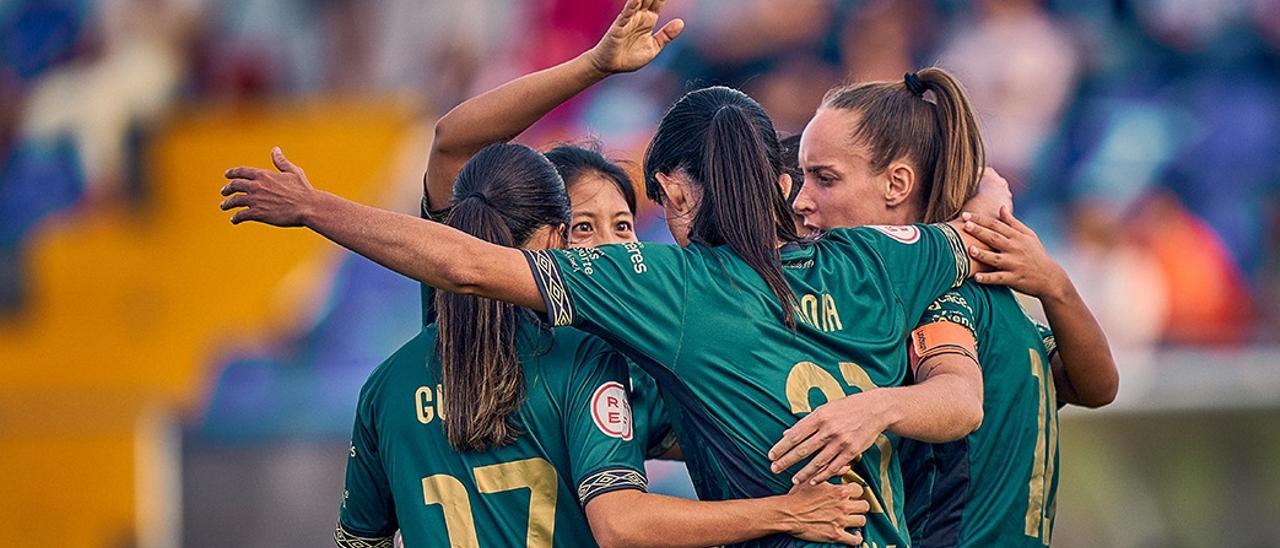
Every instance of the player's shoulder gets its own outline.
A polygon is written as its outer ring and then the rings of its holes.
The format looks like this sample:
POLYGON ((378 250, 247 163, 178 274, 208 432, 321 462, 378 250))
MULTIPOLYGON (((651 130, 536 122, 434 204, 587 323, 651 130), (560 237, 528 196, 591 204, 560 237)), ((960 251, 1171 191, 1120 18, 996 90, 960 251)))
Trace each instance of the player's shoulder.
POLYGON ((926 224, 907 224, 905 225, 866 225, 855 227, 837 228, 827 232, 823 239, 837 242, 882 244, 893 243, 905 245, 914 245, 924 238, 942 231, 938 226, 926 224))
POLYGON ((594 247, 583 247, 526 252, 535 257, 542 254, 558 257, 569 269, 582 270, 589 274, 597 263, 604 261, 630 265, 636 273, 642 273, 647 269, 646 264, 655 261, 666 262, 683 259, 691 254, 691 250, 672 244, 636 242, 606 244, 594 247))

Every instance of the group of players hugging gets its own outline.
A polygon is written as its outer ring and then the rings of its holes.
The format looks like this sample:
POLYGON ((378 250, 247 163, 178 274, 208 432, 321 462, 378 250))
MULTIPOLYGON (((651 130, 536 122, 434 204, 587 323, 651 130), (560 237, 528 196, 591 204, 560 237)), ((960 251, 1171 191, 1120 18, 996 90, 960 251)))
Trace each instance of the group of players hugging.
POLYGON ((611 75, 639 70, 684 29, 679 18, 657 26, 663 0, 630 0, 597 45, 568 62, 517 79, 462 103, 438 121, 426 171, 422 218, 362 206, 312 187, 303 171, 273 149, 273 170, 239 167, 227 171, 222 210, 236 210, 230 221, 302 226, 425 285, 423 330, 372 372, 359 395, 335 537, 338 546, 713 546, 1042 546, 1050 544, 1058 485, 1058 408, 1064 404, 1098 407, 1113 401, 1119 380, 1105 337, 1063 270, 1046 254, 1035 233, 1014 217, 1007 183, 987 167, 974 112, 958 80, 940 68, 925 68, 896 81, 858 83, 831 89, 801 135, 780 137, 762 107, 741 91, 714 86, 686 93, 664 116, 643 158, 644 194, 662 209, 675 246, 638 242, 633 227, 637 196, 628 173, 594 147, 563 144, 544 152, 508 142, 561 103, 611 75), (701 501, 646 493, 645 458, 683 459, 701 501), (1049 327, 1028 319, 1013 291, 1041 300, 1049 327))

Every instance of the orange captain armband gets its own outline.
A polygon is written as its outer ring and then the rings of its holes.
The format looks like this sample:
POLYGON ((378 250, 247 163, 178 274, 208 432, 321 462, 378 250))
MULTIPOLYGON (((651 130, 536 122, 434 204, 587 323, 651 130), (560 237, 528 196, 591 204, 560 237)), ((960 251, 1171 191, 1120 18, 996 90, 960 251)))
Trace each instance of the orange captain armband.
POLYGON ((909 348, 911 370, 917 381, 923 380, 918 377, 918 368, 930 358, 947 354, 958 354, 968 357, 978 364, 976 342, 973 332, 962 324, 944 321, 939 321, 920 326, 912 332, 909 348))

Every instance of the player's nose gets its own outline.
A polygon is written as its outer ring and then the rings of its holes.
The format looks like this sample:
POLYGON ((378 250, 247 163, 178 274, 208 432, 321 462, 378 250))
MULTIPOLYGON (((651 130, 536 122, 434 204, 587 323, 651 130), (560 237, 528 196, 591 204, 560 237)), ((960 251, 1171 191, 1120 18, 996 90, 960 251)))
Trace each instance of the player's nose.
POLYGON ((816 204, 810 197, 808 192, 803 187, 797 195, 792 205, 793 211, 797 214, 803 216, 810 215, 816 211, 816 204))

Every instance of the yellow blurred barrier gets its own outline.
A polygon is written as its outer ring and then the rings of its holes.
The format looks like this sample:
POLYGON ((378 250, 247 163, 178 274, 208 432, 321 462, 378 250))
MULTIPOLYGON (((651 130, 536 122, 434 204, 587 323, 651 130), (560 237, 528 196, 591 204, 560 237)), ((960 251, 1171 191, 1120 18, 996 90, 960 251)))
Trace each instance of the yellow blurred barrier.
POLYGON ((31 240, 32 300, 18 321, 0 325, 0 466, 6 491, 0 498, 0 526, 20 538, 69 547, 172 545, 176 533, 166 528, 177 497, 168 430, 175 412, 192 409, 210 375, 211 350, 226 342, 260 338, 273 324, 273 300, 290 274, 329 248, 322 238, 302 232, 245 225, 234 228, 217 208, 224 169, 238 164, 270 167, 269 148, 278 144, 315 180, 323 180, 326 189, 366 202, 384 188, 387 169, 413 123, 411 110, 401 104, 330 100, 304 104, 202 107, 179 113, 147 149, 148 199, 140 211, 100 205, 67 212, 45 224, 31 240))

